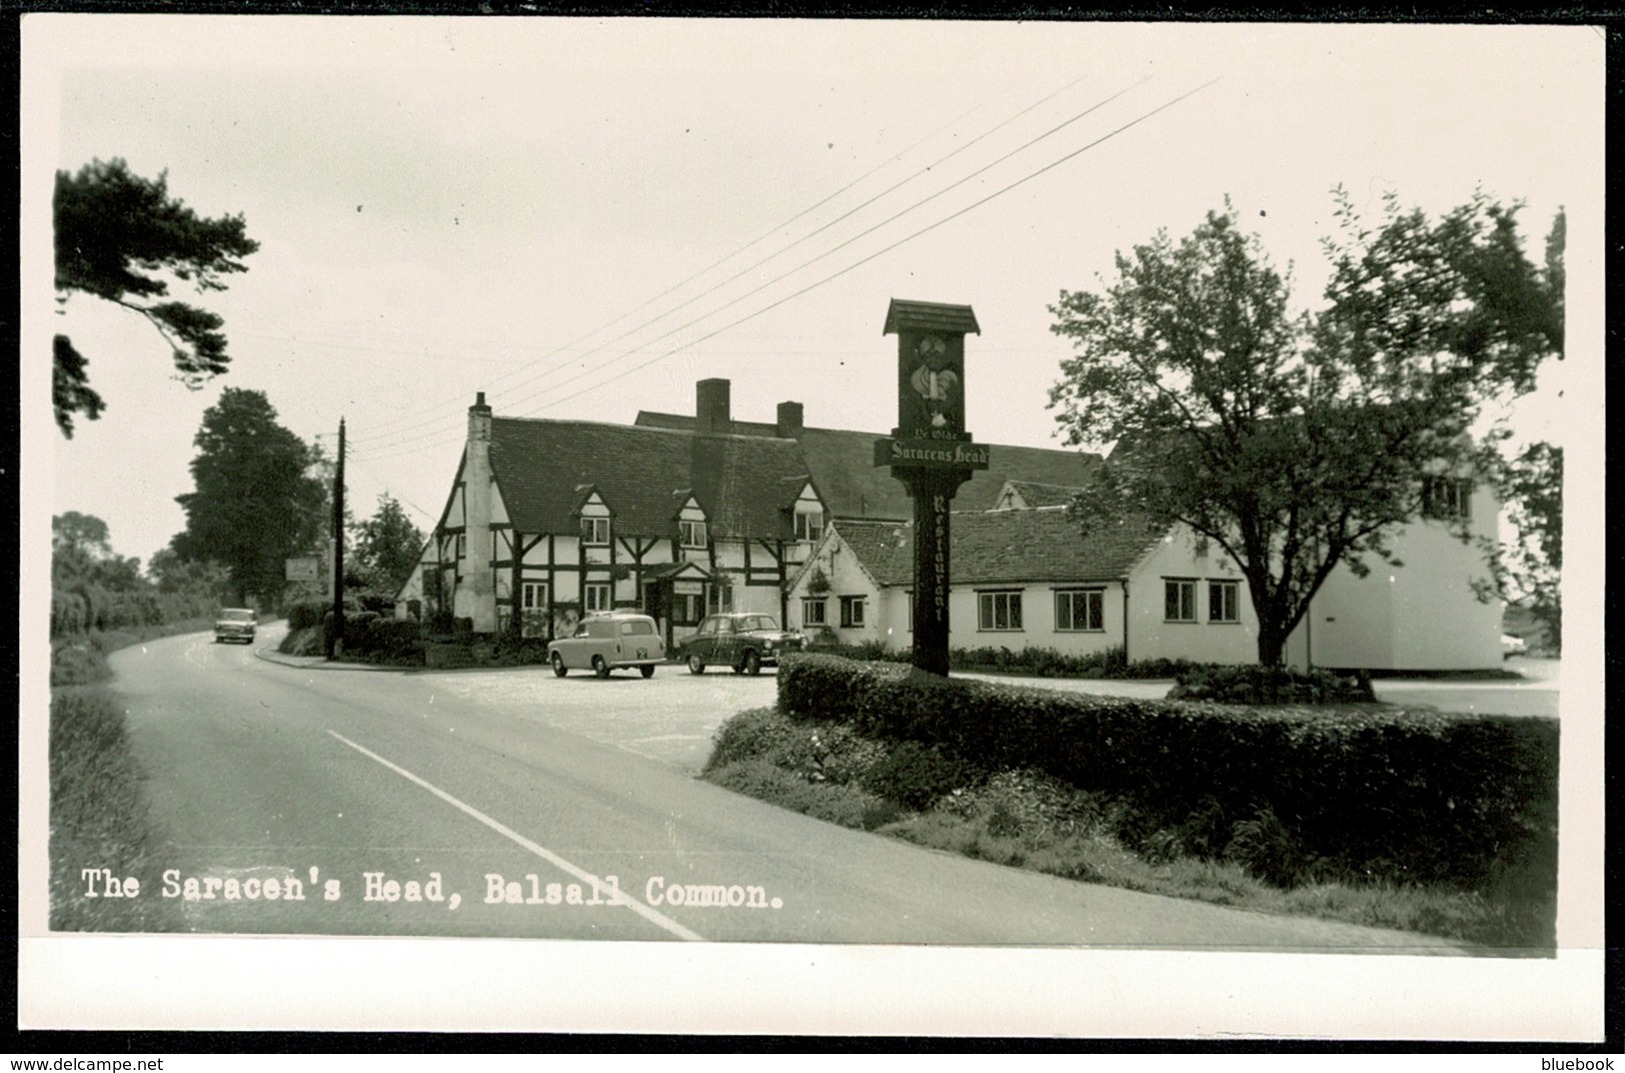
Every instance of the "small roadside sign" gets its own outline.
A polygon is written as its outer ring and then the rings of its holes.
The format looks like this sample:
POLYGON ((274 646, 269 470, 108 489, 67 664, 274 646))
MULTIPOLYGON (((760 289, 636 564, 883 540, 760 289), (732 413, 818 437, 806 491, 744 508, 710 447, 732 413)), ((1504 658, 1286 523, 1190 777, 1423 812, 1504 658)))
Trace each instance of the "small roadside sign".
POLYGON ((320 560, 315 557, 303 557, 285 559, 285 580, 293 582, 317 582, 320 577, 320 560))

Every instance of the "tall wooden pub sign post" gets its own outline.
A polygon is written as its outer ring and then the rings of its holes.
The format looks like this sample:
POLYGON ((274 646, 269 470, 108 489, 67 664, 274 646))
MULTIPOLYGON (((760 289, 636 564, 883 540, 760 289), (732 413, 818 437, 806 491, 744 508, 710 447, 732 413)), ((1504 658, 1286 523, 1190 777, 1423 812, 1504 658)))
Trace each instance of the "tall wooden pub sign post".
POLYGON ((949 663, 949 558, 950 504, 962 484, 990 463, 987 446, 974 444, 964 428, 965 371, 964 336, 980 330, 970 306, 891 300, 883 333, 898 335, 898 424, 891 437, 876 441, 875 466, 890 466, 892 475, 903 483, 914 503, 913 664, 920 669, 946 677, 949 663))

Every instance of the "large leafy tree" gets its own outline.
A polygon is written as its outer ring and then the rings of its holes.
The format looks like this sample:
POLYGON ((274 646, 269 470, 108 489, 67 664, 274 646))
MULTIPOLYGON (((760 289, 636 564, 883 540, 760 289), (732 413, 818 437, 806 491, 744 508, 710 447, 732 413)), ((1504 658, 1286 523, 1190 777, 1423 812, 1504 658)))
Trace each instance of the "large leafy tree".
POLYGON ((1545 630, 1547 642, 1554 648, 1561 649, 1562 623, 1560 576, 1562 567, 1563 449, 1546 442, 1531 443, 1507 463, 1502 485, 1515 538, 1499 550, 1499 595, 1525 604, 1533 617, 1545 630))
POLYGON ((53 636, 159 622, 163 611, 151 584, 141 576, 139 559, 117 555, 111 547, 108 526, 99 517, 70 511, 52 518, 52 592, 51 631, 53 636))
MULTIPOLYGON (((247 237, 242 215, 204 218, 168 193, 165 173, 153 181, 133 174, 123 160, 93 161, 76 174, 58 171, 53 204, 55 231, 55 286, 60 304, 75 292, 103 299, 144 316, 170 346, 177 377, 193 389, 227 369, 230 360, 220 315, 169 297, 171 281, 189 284, 200 293, 225 290, 225 276, 246 270, 240 259, 258 250, 258 243, 247 237)), ((89 386, 88 361, 64 334, 53 338, 53 399, 57 423, 65 437, 72 437, 74 413, 95 420, 105 407, 102 397, 89 386)))
POLYGON ((386 493, 380 495, 377 508, 372 516, 357 526, 354 548, 354 562, 357 572, 364 578, 368 588, 382 595, 393 595, 418 563, 424 539, 422 532, 413 524, 397 501, 386 493))
POLYGON ((1340 190, 1336 195, 1339 233, 1323 243, 1332 268, 1323 309, 1313 314, 1292 311, 1289 277, 1273 268, 1257 237, 1244 233, 1232 207, 1211 214, 1190 236, 1175 242, 1164 232, 1116 260, 1117 280, 1094 292, 1061 292, 1052 329, 1075 343, 1050 400, 1070 444, 1114 448, 1098 482, 1081 496, 1076 511, 1084 526, 1132 512, 1164 525, 1182 524, 1238 564, 1259 620, 1258 660, 1276 665, 1315 592, 1340 563, 1363 573, 1371 556, 1393 562, 1394 533, 1421 513, 1434 476, 1494 469, 1498 457, 1469 433, 1489 400, 1531 391, 1539 362, 1561 349, 1561 274, 1532 265, 1521 248, 1515 212, 1479 196, 1436 220, 1386 199, 1378 221, 1365 221, 1340 190))
POLYGON ((196 490, 177 497, 187 516, 187 528, 171 540, 171 547, 181 561, 221 563, 228 571, 235 599, 247 606, 251 598, 272 601, 284 585, 285 559, 307 553, 319 541, 328 492, 310 470, 315 459, 312 449, 277 421, 277 414, 262 391, 226 388, 217 404, 206 411, 194 442, 198 452, 190 466, 196 490))

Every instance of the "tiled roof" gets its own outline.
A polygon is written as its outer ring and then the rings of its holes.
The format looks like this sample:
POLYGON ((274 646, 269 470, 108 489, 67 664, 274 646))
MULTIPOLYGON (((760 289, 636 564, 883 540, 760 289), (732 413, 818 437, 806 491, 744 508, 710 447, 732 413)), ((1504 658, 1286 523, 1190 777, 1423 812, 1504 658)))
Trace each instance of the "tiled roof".
POLYGON ((614 514, 616 531, 624 535, 665 538, 676 535, 676 491, 690 488, 717 536, 772 539, 788 535, 788 514, 807 469, 795 441, 755 437, 699 435, 642 427, 586 422, 493 418, 491 464, 512 522, 521 531, 535 533, 574 533, 578 524, 573 511, 581 497, 581 486, 593 486, 614 514))
POLYGON ((1007 486, 1018 495, 1028 509, 1069 506, 1073 498, 1080 489, 1075 486, 1056 485, 1018 480, 1007 481, 1007 486))
MULTIPOLYGON (((873 466, 874 444, 882 433, 805 427, 798 439, 806 466, 833 517, 841 519, 911 520, 913 505, 901 483, 891 476, 889 468, 873 466)), ((993 509, 1006 481, 1017 480, 1044 485, 1078 487, 1088 484, 1099 470, 1100 457, 1079 451, 990 445, 990 466, 961 486, 953 502, 954 510, 977 511, 993 509)), ((642 411, 637 416, 637 427, 692 431, 697 421, 690 416, 642 411)), ((772 424, 734 421, 730 425, 735 434, 772 437, 777 432, 772 424)))
POLYGON ((882 334, 890 334, 902 331, 934 331, 946 334, 981 333, 971 306, 891 299, 882 334))
MULTIPOLYGON (((950 523, 950 583, 957 585, 1106 581, 1124 578, 1164 533, 1139 518, 1096 529, 1086 538, 1080 535, 1078 524, 1062 509, 953 514, 950 523)), ((907 586, 912 584, 912 526, 849 521, 837 523, 836 530, 868 571, 882 585, 907 586)))

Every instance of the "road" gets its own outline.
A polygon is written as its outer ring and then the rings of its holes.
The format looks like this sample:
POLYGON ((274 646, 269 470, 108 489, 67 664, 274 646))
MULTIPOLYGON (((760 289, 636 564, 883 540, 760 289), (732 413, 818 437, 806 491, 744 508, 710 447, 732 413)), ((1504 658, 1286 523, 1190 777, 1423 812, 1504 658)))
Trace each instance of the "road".
POLYGON ((1027 945, 1240 950, 1462 952, 1445 940, 1302 918, 1277 917, 1079 883, 986 864, 809 819, 695 780, 688 769, 694 730, 665 731, 658 713, 770 703, 774 682, 662 669, 656 677, 554 678, 547 670, 399 672, 288 666, 190 634, 117 653, 113 662, 152 807, 172 850, 162 876, 146 878, 141 897, 173 895, 193 930, 218 933, 1027 945))

